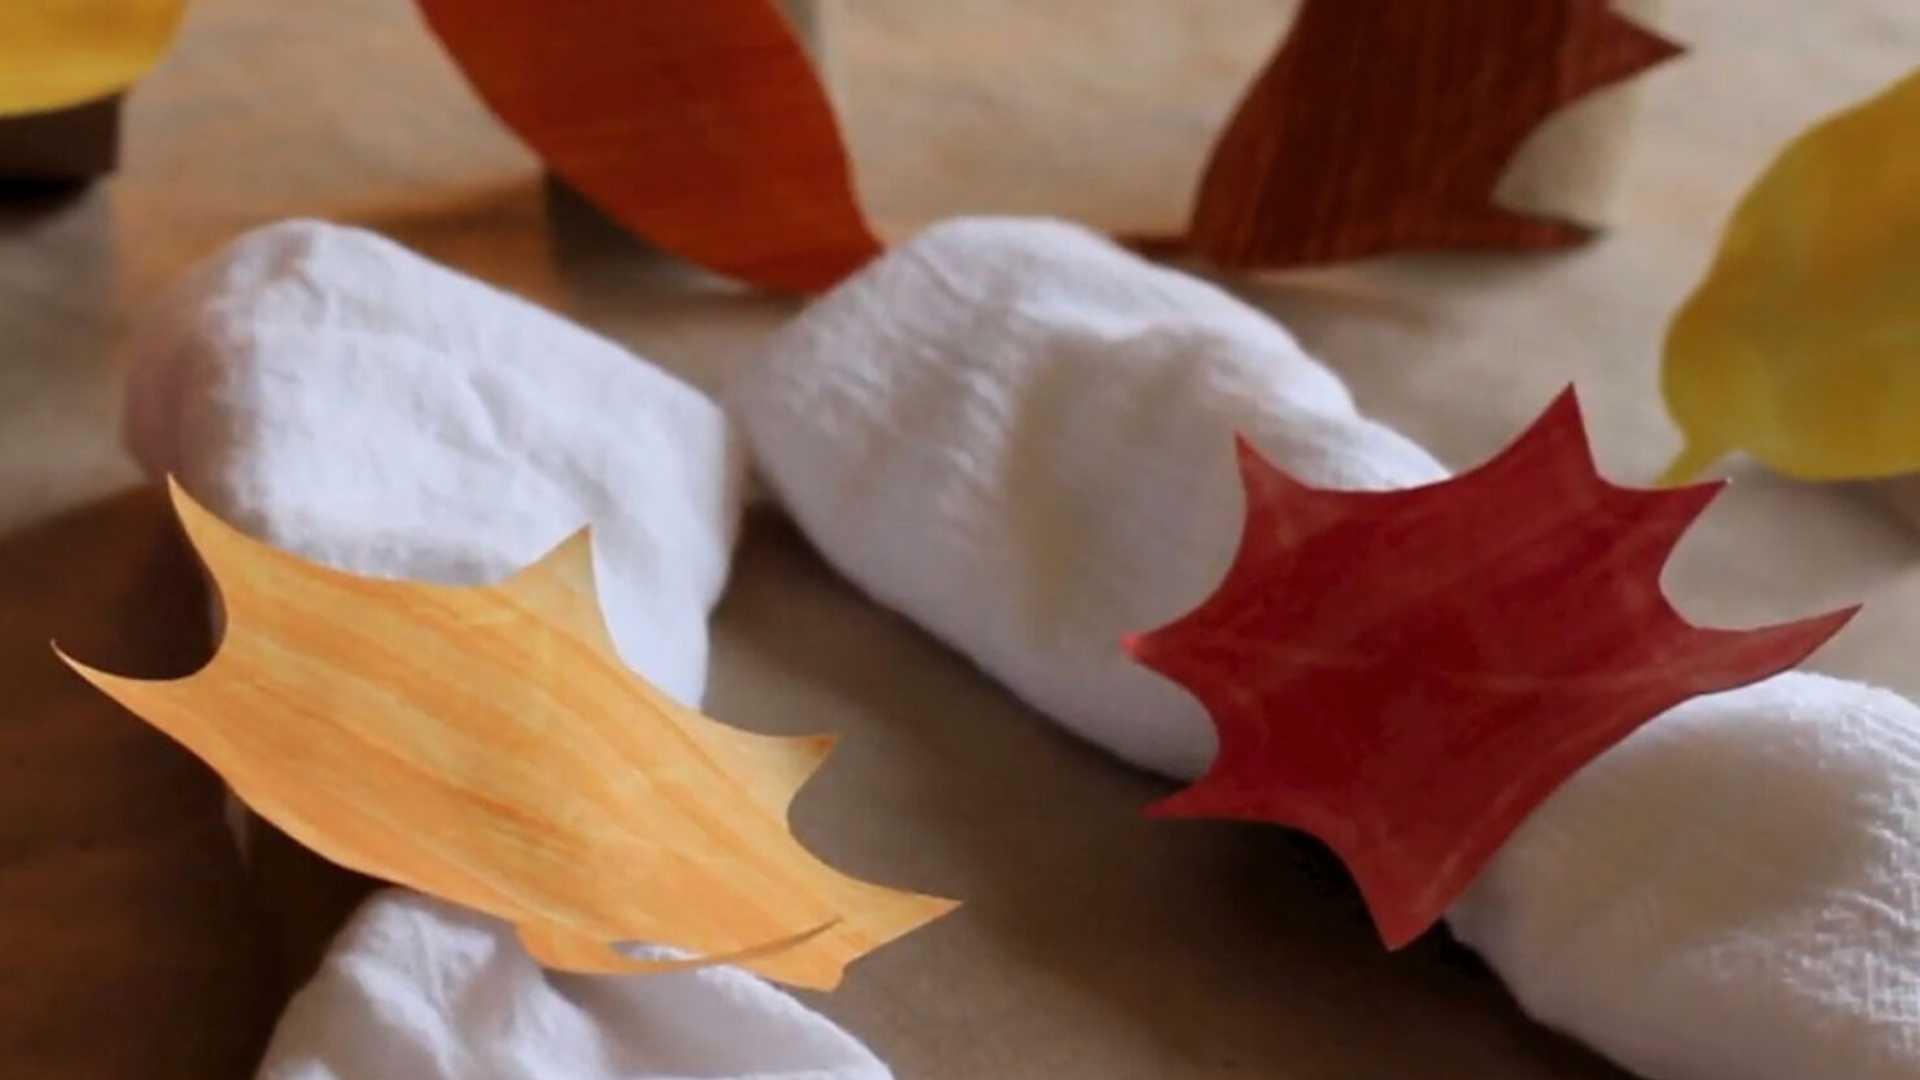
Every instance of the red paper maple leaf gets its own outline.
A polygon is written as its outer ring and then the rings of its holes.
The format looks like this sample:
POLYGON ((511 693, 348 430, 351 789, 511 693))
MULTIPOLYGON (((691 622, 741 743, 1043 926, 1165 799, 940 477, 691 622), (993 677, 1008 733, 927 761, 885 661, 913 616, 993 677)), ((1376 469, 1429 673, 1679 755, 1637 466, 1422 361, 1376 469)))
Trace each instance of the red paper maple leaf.
POLYGON ((1148 808, 1150 816, 1258 819, 1303 829, 1329 844, 1353 874, 1387 946, 1397 949, 1435 923, 1522 820, 1576 770, 1658 714, 1693 696, 1746 684, 1795 665, 1842 626, 1857 608, 1754 631, 1697 629, 1672 609, 1657 581, 1666 556, 1721 485, 1644 492, 1614 486, 1597 473, 1571 389, 1505 451, 1476 470, 1431 486, 1388 492, 1331 491, 1305 487, 1261 458, 1244 439, 1237 444, 1248 509, 1237 557, 1217 591, 1186 617, 1126 642, 1135 659, 1185 686, 1207 707, 1219 732, 1219 752, 1209 771, 1191 787, 1148 808))

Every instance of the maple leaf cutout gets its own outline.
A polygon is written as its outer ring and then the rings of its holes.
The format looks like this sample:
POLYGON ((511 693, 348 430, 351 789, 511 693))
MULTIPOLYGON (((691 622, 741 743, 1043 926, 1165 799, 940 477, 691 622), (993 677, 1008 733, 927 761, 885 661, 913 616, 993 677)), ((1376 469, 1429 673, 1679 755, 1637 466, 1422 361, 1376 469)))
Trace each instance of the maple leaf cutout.
POLYGON ((1436 922, 1528 813, 1582 766, 1658 714, 1693 696, 1746 684, 1795 665, 1840 628, 1857 608, 1749 632, 1696 628, 1674 611, 1657 581, 1666 556, 1721 485, 1640 492, 1611 485, 1596 470, 1571 389, 1505 451, 1476 470, 1428 487, 1382 492, 1320 490, 1295 482, 1240 439, 1237 453, 1248 506, 1237 556, 1219 589, 1186 617, 1126 642, 1135 659, 1188 688, 1208 709, 1220 735, 1217 759, 1194 785, 1148 808, 1151 816, 1264 820, 1305 830, 1327 843, 1350 869, 1389 948, 1405 945, 1436 922))
POLYGON ((362 578, 320 566, 245 537, 172 486, 173 500, 185 530, 219 589, 227 620, 219 649, 204 669, 181 680, 148 681, 108 675, 60 655, 78 674, 208 762, 262 817, 332 861, 506 919, 545 966, 583 972, 654 972, 730 961, 799 987, 832 988, 851 960, 953 909, 952 901, 885 889, 838 874, 803 849, 786 827, 787 805, 827 754, 832 739, 761 736, 729 727, 682 707, 621 662, 597 605, 589 536, 584 529, 535 565, 496 586, 462 587, 362 578), (611 947, 630 939, 669 945, 695 954, 683 959, 639 960, 611 947))
POLYGON ((1574 99, 1677 54, 1680 48, 1610 11, 1606 0, 1307 0, 1281 48, 1252 86, 1215 144, 1198 190, 1188 245, 1220 266, 1276 267, 1337 261, 1405 249, 1550 249, 1578 243, 1590 235, 1584 226, 1504 209, 1492 201, 1500 178, 1526 138, 1551 114, 1574 99))

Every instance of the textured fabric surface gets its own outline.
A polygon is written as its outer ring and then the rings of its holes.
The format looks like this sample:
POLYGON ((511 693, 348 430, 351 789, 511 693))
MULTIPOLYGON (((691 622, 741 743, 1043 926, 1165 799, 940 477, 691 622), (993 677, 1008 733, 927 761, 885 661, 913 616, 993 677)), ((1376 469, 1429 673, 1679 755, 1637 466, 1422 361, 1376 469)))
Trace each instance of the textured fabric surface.
POLYGON ((623 658, 678 700, 699 702, 707 668, 705 620, 725 581, 737 524, 742 460, 722 412, 703 395, 596 334, 416 256, 370 232, 295 221, 253 231, 187 278, 130 338, 125 432, 128 445, 151 477, 173 472, 202 503, 259 539, 346 571, 453 584, 491 582, 531 563, 583 524, 592 525, 604 609, 623 658))
MULTIPOLYGON (((200 269, 148 319, 130 359, 126 437, 150 474, 175 473, 209 508, 256 536, 324 563, 363 574, 471 585, 498 579, 531 562, 584 523, 593 525, 602 606, 624 659, 671 694, 697 705, 707 676, 707 617, 724 584, 739 519, 742 456, 721 410, 698 392, 597 336, 362 231, 299 221, 254 231, 200 269)), ((262 1075, 287 1080, 687 1077, 886 1077, 886 1067, 838 1028, 751 975, 733 969, 653 979, 546 977, 500 924, 397 889, 370 899, 279 1025, 262 1075)))
POLYGON ((462 1080, 600 1080, 727 1078, 731 1080, 885 1080, 889 1072, 858 1042, 767 983, 738 968, 716 967, 640 979, 542 974, 505 923, 397 888, 371 897, 336 941, 319 974, 289 1003, 261 1074, 262 1080, 371 1080, 392 1077, 462 1080))
MULTIPOLYGON (((824 555, 864 589, 942 637, 1058 721, 1126 758, 1174 776, 1192 776, 1210 759, 1212 736, 1198 705, 1124 658, 1119 635, 1163 622, 1208 593, 1230 558, 1242 514, 1229 437, 1243 431, 1276 463, 1316 486, 1380 489, 1432 481, 1445 471, 1415 445, 1356 414, 1344 388, 1273 324, 1205 285, 1143 262, 1080 230, 1045 222, 979 220, 941 225, 863 272, 785 328, 729 393, 767 479, 824 555)), ((1591 765, 1529 818, 1450 916, 1461 937, 1485 954, 1529 1011, 1653 1077, 1679 1079, 1920 1076, 1920 786, 1920 710, 1897 695, 1825 677, 1794 674, 1678 707, 1591 765)))
POLYGON ((1455 934, 1487 957, 1533 1016, 1585 1038, 1625 1065, 1652 1078, 1783 1080, 1824 1077, 1884 1080, 1920 1076, 1920 708, 1897 694, 1819 675, 1788 673, 1752 686, 1691 701, 1671 710, 1579 773, 1530 817, 1448 917, 1455 934))
POLYGON ((964 219, 932 228, 813 305, 775 336, 728 392, 766 478, 827 558, 854 582, 954 645, 1042 711, 1137 765, 1182 778, 1202 771, 1216 747, 1211 725, 1192 697, 1126 658, 1117 646, 1123 635, 1161 625, 1194 605, 1223 575, 1238 539, 1240 502, 1231 438, 1239 431, 1295 475, 1322 486, 1376 489, 1416 485, 1445 475, 1431 456, 1398 434, 1359 415, 1343 383, 1305 354, 1279 325, 1207 283, 1142 262, 1077 226, 1012 219, 964 219))

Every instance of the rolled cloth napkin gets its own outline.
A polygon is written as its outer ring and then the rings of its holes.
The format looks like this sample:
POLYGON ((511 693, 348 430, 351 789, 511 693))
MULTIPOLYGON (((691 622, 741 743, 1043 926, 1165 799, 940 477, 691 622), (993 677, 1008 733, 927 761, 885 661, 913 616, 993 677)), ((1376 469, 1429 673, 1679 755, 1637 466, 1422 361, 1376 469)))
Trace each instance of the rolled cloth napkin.
MULTIPOLYGON (((1145 263, 1086 231, 1053 222, 980 219, 938 225, 865 269, 792 320, 728 391, 765 479, 827 559, 873 596, 936 633, 1063 726, 1133 762, 1180 779, 1204 772, 1216 742, 1199 703, 1123 655, 1121 637, 1183 615, 1217 585, 1237 546, 1242 508, 1231 435, 1243 433, 1273 462, 1313 486, 1378 489, 1420 485, 1447 475, 1420 447, 1357 412, 1344 386, 1269 319, 1206 283, 1145 263)), ((1920 809, 1920 710, 1896 695, 1818 676, 1791 674, 1674 708, 1579 773, 1520 827, 1449 916, 1459 936, 1482 952, 1533 1015, 1662 1080, 1920 1076, 1920 809)))
POLYGON ((821 299, 779 333, 728 393, 768 481, 827 558, 879 600, 917 620, 1057 721, 1136 764, 1173 776, 1197 776, 1217 748, 1212 727, 1198 701, 1117 648, 1124 634, 1163 624, 1190 608, 1218 582, 1234 555, 1241 500, 1230 434, 1241 430, 1300 478, 1327 487, 1383 489, 1442 479, 1446 471, 1415 443, 1357 413, 1346 387, 1268 318, 1197 279, 1153 268, 1079 228, 1057 223, 982 219, 938 225, 821 299))
MULTIPOLYGON (((361 574, 468 585, 497 580, 531 563, 583 524, 592 523, 601 605, 622 658, 673 697, 697 705, 707 674, 707 618, 725 583, 740 512, 743 456, 722 411, 701 394, 603 338, 362 231, 297 221, 251 232, 189 277, 136 332, 128 359, 127 442, 151 475, 175 474, 204 505, 254 536, 326 564, 361 574)), ((404 1076, 438 1080, 536 1077, 886 1077, 887 1069, 850 1036, 759 979, 735 969, 648 977, 546 977, 500 923, 394 888, 369 899, 282 1019, 261 1071, 275 1080, 404 1076)))

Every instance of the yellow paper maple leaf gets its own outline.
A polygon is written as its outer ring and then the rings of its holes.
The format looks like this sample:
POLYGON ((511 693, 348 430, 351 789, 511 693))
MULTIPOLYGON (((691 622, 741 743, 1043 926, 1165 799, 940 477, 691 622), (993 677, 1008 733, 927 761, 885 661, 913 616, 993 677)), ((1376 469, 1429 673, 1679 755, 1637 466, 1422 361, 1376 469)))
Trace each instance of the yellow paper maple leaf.
POLYGON ((1670 484, 1688 480, 1728 452, 1744 450, 1782 472, 1811 479, 1865 478, 1920 470, 1920 72, 1915 72, 1874 98, 1818 124, 1792 142, 1746 194, 1727 226, 1720 251, 1708 274, 1676 316, 1666 340, 1663 388, 1670 409, 1687 443, 1665 478, 1670 484))
POLYGON ((788 803, 830 750, 831 738, 768 737, 725 726, 673 701, 621 663, 597 605, 588 535, 584 529, 529 569, 494 587, 457 587, 364 578, 322 567, 255 541, 221 522, 173 485, 175 509, 221 594, 226 626, 217 654, 201 671, 177 681, 145 681, 101 673, 60 654, 83 677, 204 759, 261 815, 319 853, 342 864, 512 921, 532 955, 551 968, 598 973, 651 971, 733 961, 791 985, 831 989, 853 959, 953 909, 951 901, 877 887, 841 874, 809 855, 786 827, 788 803), (621 941, 659 942, 695 954, 687 960, 637 961, 611 947, 621 941))

